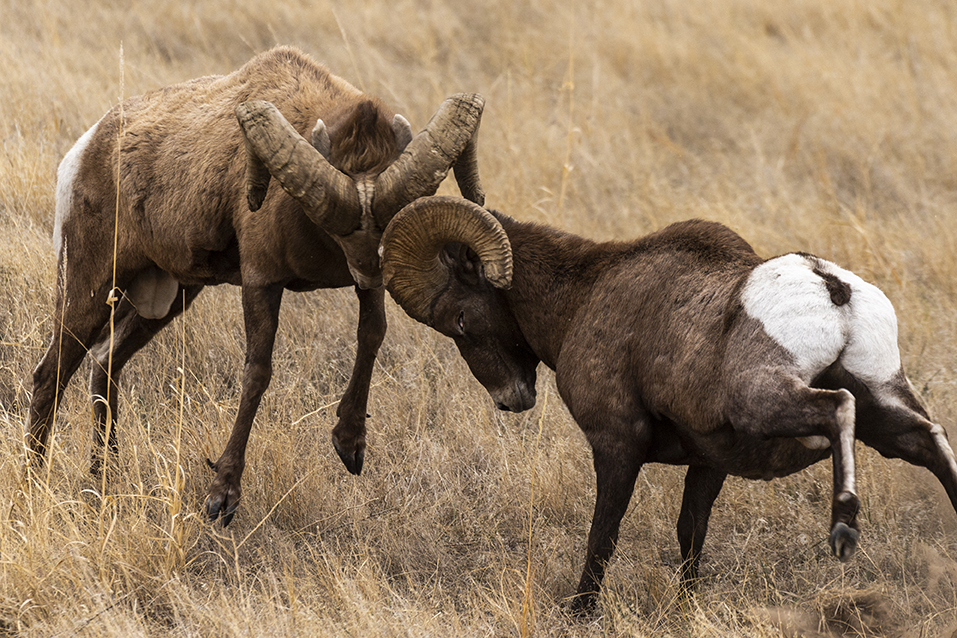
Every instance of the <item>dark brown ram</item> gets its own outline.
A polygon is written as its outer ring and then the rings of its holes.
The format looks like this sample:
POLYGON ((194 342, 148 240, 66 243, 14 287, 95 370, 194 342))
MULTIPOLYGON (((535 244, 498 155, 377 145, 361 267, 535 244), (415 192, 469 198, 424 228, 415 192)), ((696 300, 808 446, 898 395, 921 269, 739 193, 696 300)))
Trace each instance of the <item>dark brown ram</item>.
POLYGON ((423 131, 414 136, 408 122, 294 48, 280 47, 259 55, 231 75, 203 77, 134 97, 113 108, 74 145, 58 168, 54 241, 58 262, 52 342, 36 369, 26 437, 30 467, 42 465, 59 396, 89 350, 95 361, 90 381, 96 422, 91 472, 103 472, 103 447, 115 459, 118 379, 126 362, 190 304, 204 286, 228 283, 241 286, 247 345, 240 402, 232 434, 218 461, 206 504, 207 514, 229 524, 240 498, 246 446, 254 416, 271 377, 271 359, 283 292, 354 286, 360 302, 356 360, 351 379, 339 405, 332 442, 349 471, 358 474, 363 466, 367 398, 373 366, 386 326, 377 248, 382 231, 395 213, 417 197, 433 194, 451 167, 464 196, 481 203, 483 196, 476 168, 476 137, 484 100, 478 95, 459 94, 446 100, 423 131), (115 303, 114 330, 110 330, 111 303, 115 303), (267 190, 272 176, 283 186, 267 190))
POLYGON ((757 480, 786 476, 831 455, 834 469, 830 546, 841 560, 853 555, 858 537, 854 452, 855 437, 882 453, 932 470, 957 508, 957 464, 945 430, 928 418, 901 368, 894 309, 880 290, 834 264, 807 254, 790 254, 765 261, 739 236, 723 225, 697 220, 678 223, 632 242, 598 243, 540 225, 524 223, 458 199, 434 197, 417 201, 394 217, 382 238, 382 270, 387 289, 408 314, 453 339, 470 369, 502 410, 522 411, 534 406, 536 366, 540 362, 555 370, 558 391, 592 447, 597 481, 597 497, 584 568, 573 607, 581 611, 593 606, 640 468, 646 462, 689 465, 677 528, 685 583, 693 583, 712 506, 728 474, 757 480))

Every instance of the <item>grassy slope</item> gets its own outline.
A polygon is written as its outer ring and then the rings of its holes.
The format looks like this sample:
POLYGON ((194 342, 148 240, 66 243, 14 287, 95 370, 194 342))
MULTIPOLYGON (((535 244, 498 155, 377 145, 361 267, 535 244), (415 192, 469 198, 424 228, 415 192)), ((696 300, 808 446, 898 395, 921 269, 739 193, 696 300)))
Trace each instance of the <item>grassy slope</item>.
POLYGON ((150 345, 127 369, 121 405, 122 477, 103 500, 86 474, 90 431, 84 367, 64 397, 49 474, 7 513, 17 488, 31 372, 49 338, 54 266, 50 241, 56 164, 76 139, 119 98, 199 75, 228 72, 275 43, 298 44, 353 83, 386 99, 420 128, 444 96, 465 89, 487 96, 480 158, 490 206, 600 239, 634 236, 693 215, 722 221, 739 231, 765 255, 805 249, 836 261, 883 287, 899 309, 904 364, 935 415, 948 426, 956 419, 957 237, 953 209, 957 188, 957 14, 948 2, 790 0, 772 5, 759 0, 555 3, 532 0, 486 2, 397 0, 384 12, 377 2, 229 2, 73 3, 54 0, 0 0, 0 421, 6 435, 0 438, 0 627, 27 635, 581 635, 779 636, 781 620, 816 629, 818 617, 852 619, 872 611, 886 635, 948 636, 957 625, 957 569, 953 510, 928 474, 861 450, 859 475, 864 503, 862 552, 847 566, 828 558, 825 544, 830 477, 826 463, 774 484, 729 480, 715 512, 702 566, 706 581, 692 602, 677 596, 675 530, 683 471, 653 466, 643 472, 608 579, 602 618, 582 623, 564 617, 559 606, 577 583, 594 496, 590 454, 543 370, 537 407, 521 416, 498 414, 448 342, 389 306, 390 328, 373 381, 370 449, 362 478, 348 476, 327 442, 336 403, 352 368, 356 305, 349 290, 287 296, 275 356, 276 371, 251 439, 242 510, 228 530, 207 526, 198 515, 210 475, 203 463, 224 445, 238 400, 244 342, 237 289, 206 290, 189 314, 150 345))

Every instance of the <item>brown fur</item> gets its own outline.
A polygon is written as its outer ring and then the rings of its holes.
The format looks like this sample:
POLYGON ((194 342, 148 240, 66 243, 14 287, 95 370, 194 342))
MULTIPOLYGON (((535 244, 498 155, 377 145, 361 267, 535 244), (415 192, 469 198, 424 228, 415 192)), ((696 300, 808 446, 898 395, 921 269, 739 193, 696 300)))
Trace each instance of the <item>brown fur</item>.
MULTIPOLYGON (((63 318, 64 330, 55 329, 51 345, 36 370, 27 439, 33 464, 43 463, 57 398, 89 349, 96 358, 90 391, 109 400, 95 402, 96 427, 92 472, 102 472, 102 445, 116 454, 117 379, 127 360, 190 303, 204 286, 225 283, 242 285, 247 347, 242 396, 233 432, 219 461, 207 504, 209 516, 229 522, 239 501, 246 441, 261 397, 270 380, 272 350, 283 289, 299 291, 355 285, 341 247, 305 215, 300 205, 280 188, 271 188, 260 210, 251 213, 245 197, 245 144, 233 109, 247 100, 271 101, 301 135, 307 136, 320 117, 327 125, 335 151, 330 163, 348 174, 382 170, 399 156, 389 110, 295 48, 279 47, 258 56, 230 75, 205 77, 152 91, 127 100, 103 116, 79 159, 68 213, 57 230, 62 238, 55 315, 63 318), (169 276, 178 284, 176 302, 166 316, 154 320, 141 317, 126 296, 117 308, 112 382, 105 374, 110 342, 107 300, 112 290, 114 219, 119 226, 114 285, 124 292, 146 272, 150 281, 169 276)), ((350 384, 340 403, 333 439, 350 472, 359 473, 363 461, 367 396, 375 355, 386 331, 382 289, 359 292, 358 355, 350 384)))
POLYGON ((109 113, 97 129, 76 182, 78 201, 88 202, 89 215, 76 216, 77 222, 89 226, 93 214, 103 231, 112 235, 117 130, 122 127, 120 225, 126 231, 121 234, 120 258, 132 260, 128 270, 140 269, 144 257, 185 284, 242 283, 241 268, 221 253, 241 242, 244 261, 266 280, 299 279, 298 287, 323 287, 351 285, 351 278, 343 266, 341 252, 321 229, 312 224, 295 201, 274 187, 260 211, 251 214, 244 199, 245 161, 242 139, 233 111, 239 102, 255 99, 272 102, 300 134, 307 136, 320 117, 327 125, 335 150, 331 163, 348 174, 381 169, 398 156, 394 136, 389 124, 395 115, 297 50, 281 46, 257 57, 229 76, 203 78, 154 91, 129 100, 109 113), (203 210, 203 223, 192 223, 187 216, 203 210), (373 120, 384 125, 356 127, 355 122, 373 120), (97 159, 109 156, 108 164, 97 159))
POLYGON ((380 173, 391 164, 398 151, 390 120, 381 116, 381 107, 376 101, 368 100, 359 104, 342 123, 329 130, 332 141, 331 162, 347 174, 354 175, 365 173, 380 173))
MULTIPOLYGON (((503 409, 522 411, 534 405, 535 368, 540 360, 555 371, 558 391, 592 447, 598 489, 586 560, 574 607, 581 611, 593 606, 641 465, 648 462, 689 465, 678 526, 684 582, 693 584, 711 509, 728 474, 764 480, 793 473, 834 453, 835 470, 831 544, 838 557, 848 556, 856 542, 857 496, 846 488, 841 438, 856 405, 856 437, 884 454, 929 468, 939 477, 957 509, 957 479, 946 451, 932 436, 933 426, 901 372, 880 388, 869 387, 836 364, 821 372, 810 387, 796 375, 792 355, 765 333, 762 323, 744 312, 740 292, 751 271, 764 262, 741 237, 722 225, 696 220, 681 222, 631 242, 599 243, 496 213, 512 246, 513 274, 510 290, 498 290, 474 274, 482 270, 464 250, 446 250, 445 259, 451 270, 449 285, 436 300, 433 327, 453 338, 473 373, 503 409), (831 449, 812 449, 797 441, 801 437, 827 437, 831 449)), ((824 279, 834 305, 847 304, 851 292, 846 283, 824 279)))

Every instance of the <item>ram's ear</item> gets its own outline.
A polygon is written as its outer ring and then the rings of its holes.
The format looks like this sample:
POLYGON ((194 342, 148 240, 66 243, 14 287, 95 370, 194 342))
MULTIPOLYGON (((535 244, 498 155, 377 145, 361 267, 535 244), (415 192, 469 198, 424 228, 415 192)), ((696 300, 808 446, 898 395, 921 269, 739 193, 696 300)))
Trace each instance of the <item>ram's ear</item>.
POLYGON ((460 198, 435 196, 421 198, 403 208, 391 221, 383 233, 379 250, 384 283, 393 298, 409 316, 427 325, 434 326, 434 302, 447 290, 452 275, 450 264, 458 268, 473 261, 465 253, 465 259, 460 259, 461 250, 449 251, 448 246, 469 245, 482 262, 482 278, 496 288, 505 289, 510 288, 512 275, 512 256, 507 234, 494 216, 475 204, 460 198))
POLYGON ((311 133, 311 142, 314 148, 319 151, 326 160, 331 162, 331 139, 327 128, 322 119, 318 119, 316 124, 311 133))
POLYGON ((400 114, 396 114, 393 119, 392 123, 392 127, 398 149, 400 153, 405 149, 414 137, 411 126, 407 119, 400 114))
POLYGON ((452 274, 466 284, 472 286, 477 286, 484 278, 484 273, 481 261, 477 253, 468 246, 461 243, 452 243, 445 246, 440 257, 452 274))

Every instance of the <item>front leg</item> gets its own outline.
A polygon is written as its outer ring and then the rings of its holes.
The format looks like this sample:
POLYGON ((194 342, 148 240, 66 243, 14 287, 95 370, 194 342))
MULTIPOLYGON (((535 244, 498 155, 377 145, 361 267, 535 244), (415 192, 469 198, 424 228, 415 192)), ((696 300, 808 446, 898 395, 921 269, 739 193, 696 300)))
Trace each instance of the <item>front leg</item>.
POLYGON ((363 466, 366 443, 365 439, 368 395, 376 356, 387 329, 384 305, 384 287, 372 289, 355 288, 359 303, 359 315, 356 358, 350 382, 337 408, 338 422, 332 432, 333 446, 349 472, 356 475, 360 474, 363 466))
POLYGON ((216 476, 209 489, 206 504, 206 511, 210 522, 222 515, 222 525, 228 525, 234 515, 241 497, 240 483, 245 464, 245 451, 253 420, 260 404, 263 395, 271 380, 272 368, 271 359, 278 323, 283 287, 279 285, 261 287, 243 286, 242 298, 247 347, 239 409, 233 429, 224 451, 218 461, 211 465, 216 472, 216 476))
POLYGON ((573 612, 577 614, 587 613, 594 608, 605 573, 606 565, 614 551, 618 539, 620 524, 630 502, 638 475, 646 456, 650 437, 648 425, 641 421, 629 423, 609 419, 593 428, 586 426, 581 426, 592 447, 597 491, 595 508, 589 534, 584 568, 572 607, 573 612))
POLYGON ((556 366, 556 386, 561 397, 592 448, 596 482, 596 502, 588 539, 584 565, 576 594, 571 603, 571 611, 577 615, 588 614, 596 605, 607 565, 615 549, 622 519, 629 505, 641 467, 648 460, 656 423, 639 402, 639 395, 630 381, 632 377, 627 360, 603 339, 605 322, 597 319, 595 323, 567 335, 556 366))

